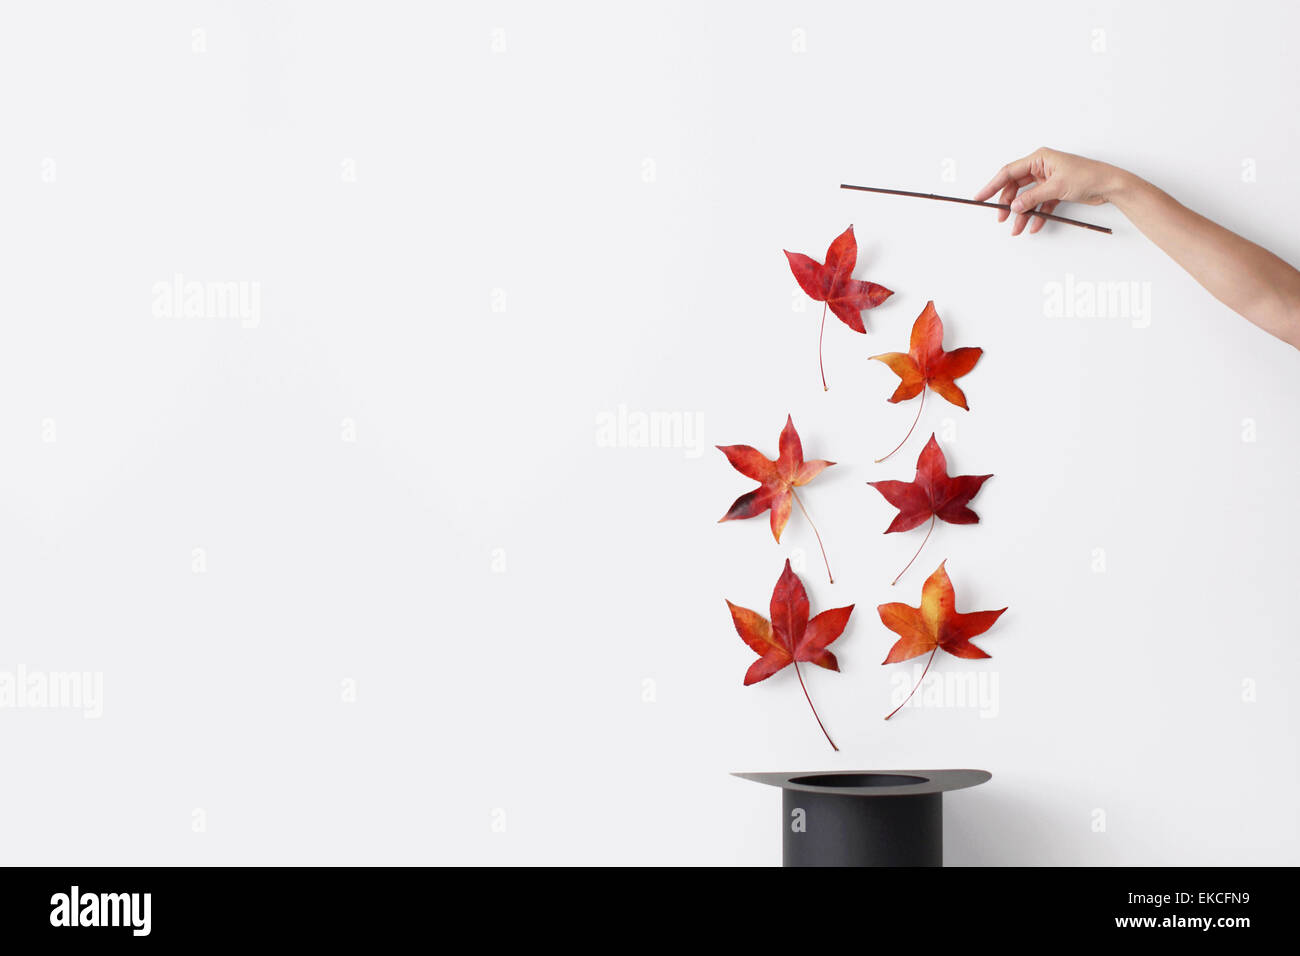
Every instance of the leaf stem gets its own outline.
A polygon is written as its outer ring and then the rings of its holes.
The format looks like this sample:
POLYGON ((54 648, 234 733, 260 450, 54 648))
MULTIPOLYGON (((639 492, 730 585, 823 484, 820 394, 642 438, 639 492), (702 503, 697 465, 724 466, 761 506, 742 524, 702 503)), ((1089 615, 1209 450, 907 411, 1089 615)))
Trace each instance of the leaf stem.
POLYGON ((904 701, 883 719, 888 720, 898 712, 911 698, 922 684, 930 666, 938 649, 938 644, 936 644, 917 683, 904 701))
POLYGON ((822 540, 818 531, 797 493, 791 484, 791 493, 795 501, 798 505, 805 518, 813 529, 819 544, 828 575, 829 582, 833 585, 834 581, 822 540))
POLYGON ((912 558, 891 583, 891 586, 896 585, 898 581, 903 575, 909 569, 921 552, 934 528, 937 517, 937 514, 932 515, 930 526, 917 551, 912 558))
POLYGON ((919 419, 924 406, 927 389, 924 385, 921 394, 921 401, 918 407, 917 415, 908 431, 898 446, 886 455, 881 458, 876 459, 874 463, 880 463, 888 459, 904 445, 912 433, 919 419))
POLYGON ((819 334, 819 344, 818 348, 819 354, 819 367, 823 384, 824 391, 828 391, 824 370, 824 366, 822 350, 822 346, 826 321, 827 303, 824 303, 823 313, 821 321, 821 328, 819 334))
POLYGON ((793 663, 802 689, 817 722, 833 749, 838 752, 839 749, 830 736, 819 717, 808 693, 801 674, 798 661, 796 658, 793 663))

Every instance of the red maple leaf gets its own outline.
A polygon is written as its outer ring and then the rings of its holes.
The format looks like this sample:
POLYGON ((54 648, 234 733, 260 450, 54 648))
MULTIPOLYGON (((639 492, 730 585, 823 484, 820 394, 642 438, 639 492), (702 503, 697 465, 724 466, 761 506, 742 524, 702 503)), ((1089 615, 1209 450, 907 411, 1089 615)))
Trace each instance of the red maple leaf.
POLYGON ((916 553, 891 584, 897 582, 919 555, 934 528, 937 518, 955 524, 979 523, 979 517, 969 506, 969 502, 991 475, 948 476, 946 459, 933 434, 919 456, 914 480, 910 482, 894 480, 867 483, 882 494, 889 503, 900 509, 884 533, 902 532, 913 529, 929 518, 930 526, 916 553))
POLYGON ((759 487, 739 497, 719 522, 749 518, 770 510, 770 526, 775 539, 779 542, 790 515, 792 499, 797 504, 812 527, 822 551, 831 583, 833 579, 819 533, 794 489, 806 484, 835 462, 820 460, 804 461, 801 441, 789 415, 779 438, 779 454, 777 459, 769 460, 750 445, 717 446, 736 470, 760 483, 759 487))
POLYGON ((760 657, 748 667, 744 680, 746 686, 766 679, 792 663, 806 698, 819 725, 834 749, 839 750, 823 725, 811 701, 798 662, 808 662, 833 671, 839 671, 838 662, 828 646, 842 635, 854 605, 826 610, 810 619, 809 599, 802 583, 787 561, 772 594, 770 605, 770 620, 758 613, 727 601, 737 633, 760 657))
POLYGON ((927 387, 957 406, 970 410, 965 396, 954 380, 969 373, 982 355, 982 349, 977 347, 960 348, 946 353, 942 348, 943 324, 931 300, 916 320, 911 332, 909 353, 893 352, 870 357, 886 364, 902 380, 888 402, 896 403, 922 395, 916 418, 904 438, 894 450, 876 461, 881 462, 887 459, 906 443, 919 420, 927 387))
POLYGON ((937 650, 941 648, 956 657, 971 659, 987 658, 991 656, 971 643, 971 639, 989 630, 1006 609, 960 613, 955 610, 955 594, 944 563, 924 582, 920 607, 915 608, 903 603, 881 604, 877 609, 883 624, 900 637, 881 664, 896 663, 914 658, 929 651, 930 656, 920 677, 910 693, 885 719, 889 719, 902 708, 921 685, 937 650))
POLYGON ((860 314, 863 310, 876 307, 893 294, 891 290, 875 283, 851 278, 857 259, 857 244, 851 225, 832 242, 827 251, 824 263, 820 263, 806 255, 785 251, 793 274, 803 291, 814 300, 824 302, 819 345, 819 361, 824 389, 827 389, 821 353, 827 307, 843 322, 855 331, 865 334, 866 330, 860 314))

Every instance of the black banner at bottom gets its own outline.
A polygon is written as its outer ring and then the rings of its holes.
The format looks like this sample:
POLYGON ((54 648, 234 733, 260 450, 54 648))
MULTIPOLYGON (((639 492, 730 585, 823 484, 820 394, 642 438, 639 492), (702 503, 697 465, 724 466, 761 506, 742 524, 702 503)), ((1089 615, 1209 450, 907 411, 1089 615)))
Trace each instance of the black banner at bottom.
POLYGON ((536 942, 633 942, 669 931, 715 927, 752 943, 801 938, 812 942, 822 928, 934 941, 992 942, 1131 938, 1137 945, 1208 940, 1217 946, 1247 944, 1261 931, 1277 934, 1287 928, 1294 871, 1286 869, 1228 868, 1043 868, 892 870, 637 869, 231 868, 11 868, 0 872, 0 922, 6 942, 148 945, 149 940, 205 943, 321 940, 332 945, 408 941, 413 933, 470 932, 482 940, 519 932, 539 934, 536 942), (625 926, 616 939, 607 935, 611 918, 625 926))

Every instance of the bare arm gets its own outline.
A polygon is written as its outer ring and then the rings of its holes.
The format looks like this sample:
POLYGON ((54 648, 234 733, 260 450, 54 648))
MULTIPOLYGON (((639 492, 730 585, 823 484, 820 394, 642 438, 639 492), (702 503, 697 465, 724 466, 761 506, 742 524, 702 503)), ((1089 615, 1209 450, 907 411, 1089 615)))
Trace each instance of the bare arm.
MULTIPOLYGON (((1185 207, 1157 187, 1120 168, 1086 158, 1043 148, 1006 166, 974 198, 984 200, 1001 190, 1000 202, 1010 203, 1016 216, 1012 235, 1019 235, 1029 224, 1029 233, 1039 232, 1046 220, 1034 217, 1032 223, 1026 212, 1038 208, 1051 213, 1062 200, 1095 205, 1112 202, 1149 239, 1173 259, 1218 300, 1264 330, 1300 349, 1300 272, 1276 255, 1185 207)), ((1002 210, 998 221, 1004 221, 1010 214, 1002 210)))

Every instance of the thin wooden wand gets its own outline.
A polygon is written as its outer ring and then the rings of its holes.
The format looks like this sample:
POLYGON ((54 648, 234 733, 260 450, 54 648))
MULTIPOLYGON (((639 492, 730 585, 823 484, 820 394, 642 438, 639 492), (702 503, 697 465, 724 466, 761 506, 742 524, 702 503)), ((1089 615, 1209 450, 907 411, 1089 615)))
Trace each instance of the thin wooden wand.
MULTIPOLYGON (((997 203, 933 194, 901 190, 845 184, 841 184, 840 188, 845 189, 909 197, 937 200, 1006 210, 1010 210, 1009 204, 997 203)), ((1106 227, 1056 215, 1033 210, 1023 214, 1081 227, 1106 234, 1112 234, 1112 229, 1106 227)))

